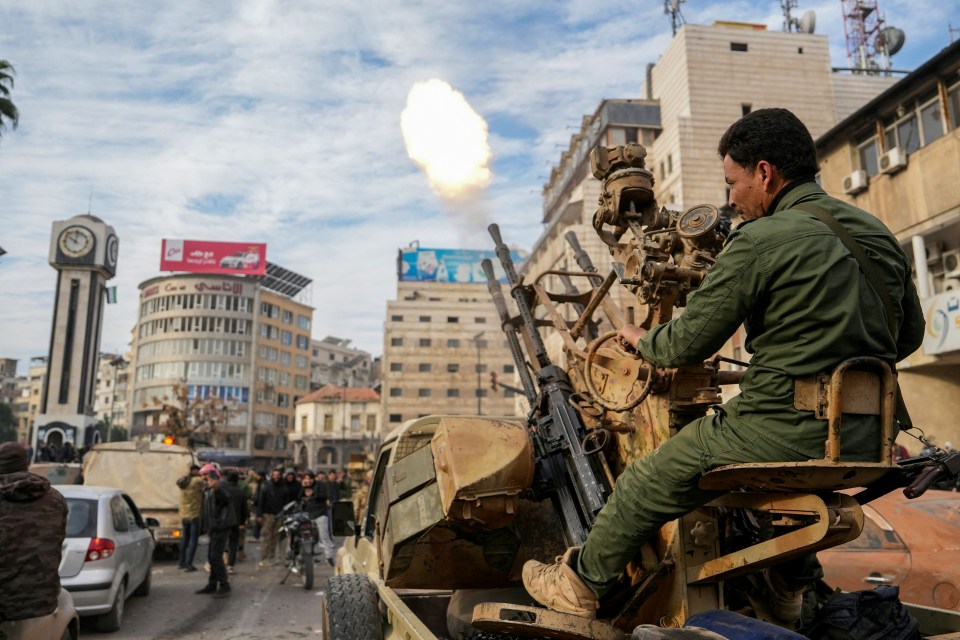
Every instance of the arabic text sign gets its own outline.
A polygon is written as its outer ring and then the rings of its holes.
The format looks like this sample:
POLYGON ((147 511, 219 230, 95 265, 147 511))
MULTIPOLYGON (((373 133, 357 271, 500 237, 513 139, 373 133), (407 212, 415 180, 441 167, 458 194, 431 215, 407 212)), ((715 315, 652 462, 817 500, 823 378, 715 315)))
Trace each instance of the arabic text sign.
MULTIPOLYGON (((491 259, 498 280, 506 283, 506 277, 494 250, 445 249, 423 248, 402 248, 398 268, 398 280, 403 281, 422 281, 456 283, 486 283, 487 279, 481 267, 481 262, 487 258, 491 259)), ((527 256, 515 250, 510 253, 516 269, 519 272, 527 256)))
POLYGON ((187 272, 247 275, 266 275, 266 243, 242 243, 163 239, 160 269, 166 271, 183 271, 187 272))
POLYGON ((933 355, 960 350, 960 289, 941 293, 924 300, 924 306, 925 316, 927 320, 923 344, 923 352, 928 355, 933 355))

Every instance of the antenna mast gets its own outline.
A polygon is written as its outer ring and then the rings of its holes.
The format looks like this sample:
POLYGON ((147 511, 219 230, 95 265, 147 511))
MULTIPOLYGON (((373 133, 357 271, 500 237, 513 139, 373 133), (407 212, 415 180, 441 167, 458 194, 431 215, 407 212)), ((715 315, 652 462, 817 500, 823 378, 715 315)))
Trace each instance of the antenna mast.
POLYGON ((681 13, 680 6, 686 0, 664 0, 664 13, 670 15, 673 35, 675 36, 681 25, 685 24, 685 20, 681 13))
POLYGON ((848 62, 854 73, 889 74, 891 65, 890 57, 899 51, 904 44, 905 36, 903 31, 895 27, 886 27, 884 18, 880 14, 877 0, 841 0, 843 12, 845 37, 848 62))
POLYGON ((780 0, 781 7, 784 15, 783 30, 785 32, 799 32, 800 30, 799 20, 791 15, 791 9, 796 9, 798 5, 796 0, 780 0))

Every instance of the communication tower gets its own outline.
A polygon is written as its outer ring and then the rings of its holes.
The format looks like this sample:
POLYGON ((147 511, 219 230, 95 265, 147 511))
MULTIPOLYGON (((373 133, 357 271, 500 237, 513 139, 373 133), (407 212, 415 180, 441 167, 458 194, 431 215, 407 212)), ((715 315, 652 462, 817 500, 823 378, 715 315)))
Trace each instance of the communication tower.
POLYGON ((889 73, 891 67, 890 58, 901 49, 905 41, 905 34, 901 29, 891 26, 886 26, 885 21, 879 11, 877 0, 841 0, 843 12, 847 56, 850 67, 856 73, 878 74, 889 73))
POLYGON ((811 34, 815 31, 816 16, 814 10, 808 10, 798 19, 792 15, 792 9, 796 9, 798 5, 797 0, 780 0, 781 7, 784 16, 783 29, 784 32, 794 32, 811 34))
POLYGON ((664 0, 664 13, 670 15, 673 35, 677 35, 676 34, 682 24, 685 24, 685 20, 680 9, 680 5, 686 0, 664 0))

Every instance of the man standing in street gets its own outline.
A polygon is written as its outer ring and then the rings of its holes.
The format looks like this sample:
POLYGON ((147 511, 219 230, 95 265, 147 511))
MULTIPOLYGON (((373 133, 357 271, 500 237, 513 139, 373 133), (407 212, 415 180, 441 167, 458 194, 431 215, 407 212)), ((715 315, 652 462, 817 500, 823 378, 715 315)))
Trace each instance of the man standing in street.
POLYGON ((200 467, 194 464, 190 466, 188 473, 177 480, 177 485, 180 489, 179 515, 181 519, 182 529, 179 552, 179 569, 192 572, 197 570, 193 563, 200 534, 200 522, 201 500, 205 484, 204 480, 199 475, 200 467))
POLYGON ((46 479, 29 472, 29 456, 26 448, 13 442, 0 445, 0 555, 0 622, 28 619, 47 615, 57 609, 60 587, 58 570, 66 531, 67 505, 62 495, 51 487, 46 479))
MULTIPOLYGON (((803 123, 786 109, 759 109, 736 121, 721 138, 718 149, 729 191, 729 202, 743 221, 730 237, 698 290, 690 294, 683 315, 647 330, 628 324, 619 329, 619 339, 655 366, 669 368, 697 364, 714 355, 741 324, 746 327, 746 350, 754 355, 740 385, 741 393, 712 414, 692 421, 650 454, 633 461, 618 477, 613 494, 600 512, 582 548, 570 548, 553 566, 529 560, 523 568, 523 586, 537 601, 556 610, 593 619, 600 598, 612 588, 627 565, 662 526, 719 496, 718 492, 699 489, 702 474, 723 464, 801 461, 823 457, 828 422, 794 406, 794 390, 803 377, 832 371, 840 362, 855 356, 874 356, 893 366, 920 346, 925 324, 911 276, 911 265, 894 235, 873 215, 827 195, 814 180, 818 167, 814 142, 803 123), (870 255, 863 265, 857 245, 870 255)), ((880 421, 877 415, 844 415, 840 457, 847 461, 878 461, 881 454, 880 421)), ((784 622, 800 617, 799 585, 785 585, 784 610, 772 612, 784 622)))
POLYGON ((243 488, 239 486, 239 473, 235 471, 229 471, 226 475, 225 489, 230 496, 231 504, 236 520, 236 524, 230 527, 228 534, 227 569, 228 574, 235 574, 235 566, 237 559, 241 533, 241 529, 249 518, 249 512, 246 494, 243 488))
POLYGON ((201 513, 201 531, 209 536, 208 560, 211 569, 207 585, 195 593, 200 594, 213 594, 218 597, 225 597, 230 591, 228 576, 223 557, 229 530, 238 523, 229 492, 222 486, 220 474, 215 465, 207 464, 199 471, 206 483, 202 498, 201 513))
POLYGON ((286 503, 287 491, 282 476, 281 468, 275 468, 271 473, 271 478, 263 484, 257 504, 256 515, 257 523, 261 525, 261 559, 259 566, 264 567, 275 563, 279 538, 278 534, 280 523, 277 517, 286 503))

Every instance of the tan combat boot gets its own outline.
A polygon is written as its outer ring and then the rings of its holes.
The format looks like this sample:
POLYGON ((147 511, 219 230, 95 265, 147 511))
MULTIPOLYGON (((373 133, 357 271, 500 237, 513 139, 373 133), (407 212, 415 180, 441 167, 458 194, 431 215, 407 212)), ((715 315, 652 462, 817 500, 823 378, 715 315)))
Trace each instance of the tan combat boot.
POLYGON ((525 562, 522 572, 522 581, 527 592, 539 603, 554 610, 590 619, 595 619, 598 606, 598 599, 591 589, 585 584, 574 569, 580 549, 579 547, 571 547, 551 565, 532 560, 525 562))

